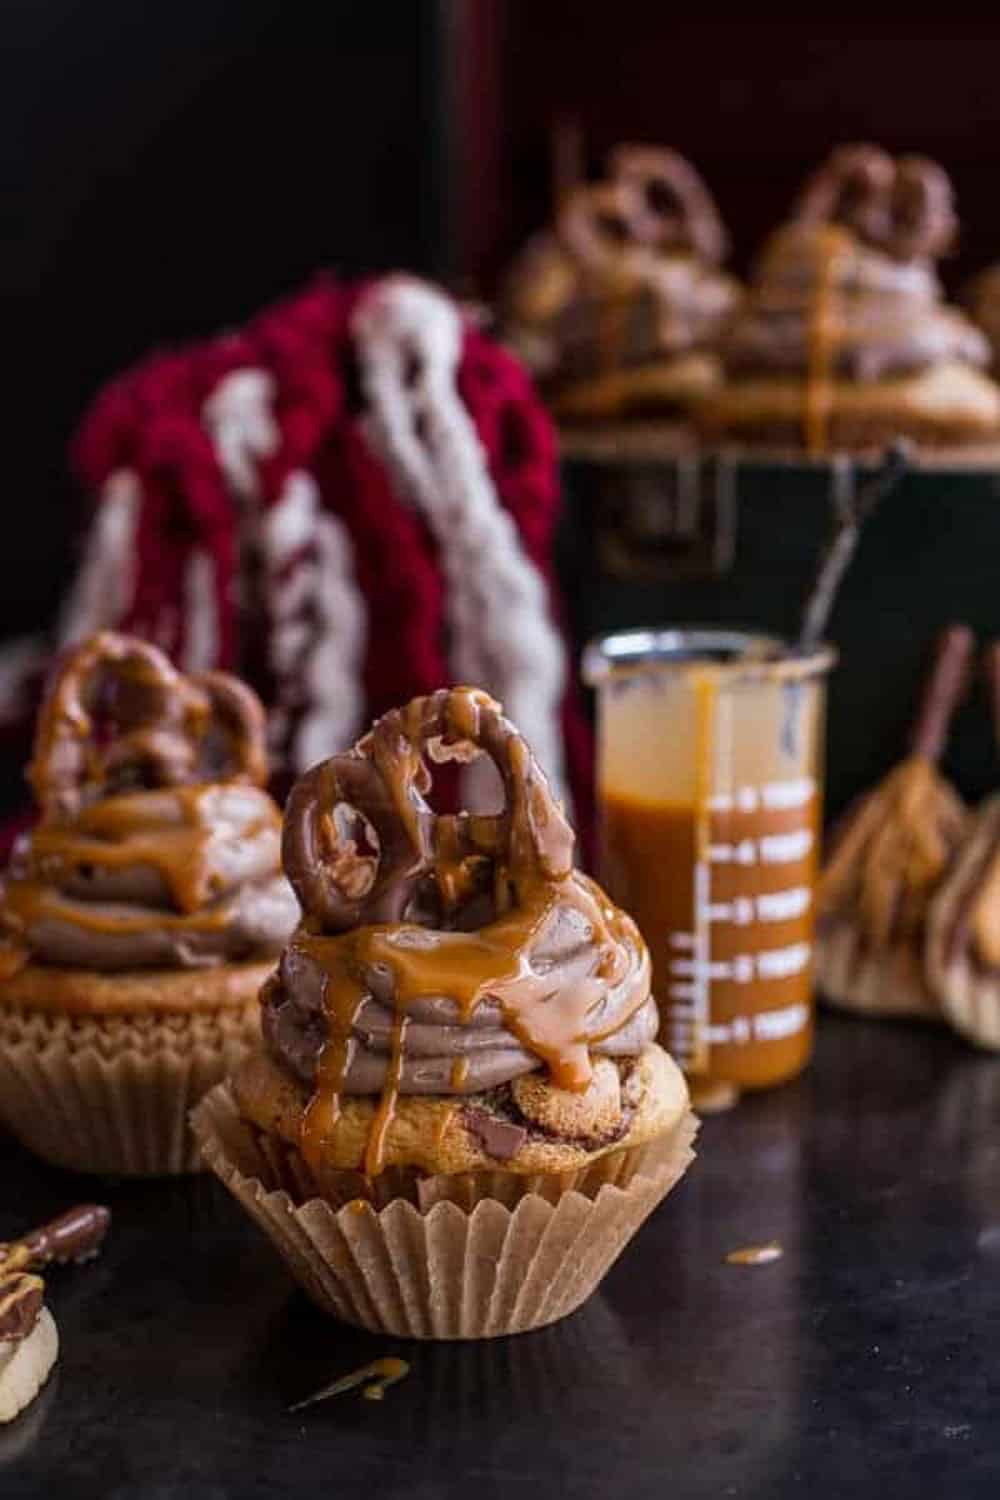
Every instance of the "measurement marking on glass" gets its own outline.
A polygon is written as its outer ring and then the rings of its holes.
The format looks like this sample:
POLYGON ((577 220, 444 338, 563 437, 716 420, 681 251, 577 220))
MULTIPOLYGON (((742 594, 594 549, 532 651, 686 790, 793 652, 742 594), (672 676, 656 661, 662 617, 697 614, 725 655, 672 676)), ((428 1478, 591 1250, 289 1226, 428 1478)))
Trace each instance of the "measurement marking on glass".
MULTIPOLYGON (((737 955, 728 960, 715 960, 698 958, 676 958, 670 961, 670 974, 692 980, 697 991, 703 981, 721 980, 739 983, 750 983, 756 979, 769 980, 785 978, 801 972, 809 963, 811 956, 811 944, 798 943, 779 948, 764 950, 756 954, 737 955)), ((671 987, 671 995, 676 989, 671 987)))
POLYGON ((739 787, 734 794, 722 794, 711 797, 709 807, 712 812, 755 812, 762 806, 768 810, 787 810, 806 806, 817 791, 815 783, 810 777, 766 783, 759 787, 749 786, 739 787))
MULTIPOLYGON (((811 893, 808 887, 798 886, 779 892, 767 893, 753 897, 738 897, 731 901, 709 904, 708 916, 709 922, 745 926, 756 922, 779 922, 794 919, 807 911, 811 901, 811 893)), ((691 947, 686 934, 674 934, 671 939, 674 947, 683 948, 691 947)))
POLYGON ((742 1045, 752 1040, 765 1041, 781 1040, 802 1031, 807 1026, 809 1014, 807 1005, 799 1003, 775 1010, 762 1012, 749 1017, 739 1015, 724 1023, 713 1023, 708 1029, 708 1040, 712 1045, 731 1044, 742 1045))
POLYGON ((803 860, 812 851, 814 836, 809 828, 781 834, 765 835, 756 840, 748 838, 734 843, 716 843, 709 846, 708 854, 709 862, 717 864, 737 864, 742 865, 792 863, 803 860))

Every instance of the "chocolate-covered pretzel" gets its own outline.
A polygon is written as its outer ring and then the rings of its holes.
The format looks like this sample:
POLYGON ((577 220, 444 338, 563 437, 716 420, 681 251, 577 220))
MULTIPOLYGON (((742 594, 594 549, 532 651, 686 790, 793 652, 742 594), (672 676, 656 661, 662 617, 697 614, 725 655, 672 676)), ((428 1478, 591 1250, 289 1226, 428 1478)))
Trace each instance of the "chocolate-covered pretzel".
POLYGON ((941 167, 924 157, 906 156, 895 159, 880 148, 869 145, 852 145, 838 148, 807 183, 795 213, 800 223, 838 223, 854 231, 862 240, 903 262, 942 255, 952 245, 957 225, 950 181, 941 167))
MULTIPOLYGON (((338 932, 362 925, 400 922, 424 881, 433 876, 445 907, 465 898, 483 874, 501 867, 515 898, 532 874, 559 879, 572 869, 573 835, 541 769, 524 741, 490 696, 473 688, 442 689, 383 716, 353 750, 317 765, 293 787, 286 810, 283 844, 284 868, 308 917, 324 931, 338 932), (498 815, 437 815, 425 800, 432 781, 428 762, 469 761, 482 753, 494 762, 504 787, 505 807, 498 815), (366 852, 360 845, 366 823, 377 846, 366 852)), ((509 893, 497 892, 498 900, 509 899, 509 893)))
POLYGON ((262 783, 266 774, 263 713, 252 692, 223 672, 184 677, 154 645, 105 631, 84 642, 67 657, 52 684, 40 715, 29 776, 44 817, 49 820, 73 816, 84 806, 116 792, 135 787, 171 787, 222 777, 262 783))
POLYGON ((556 219, 557 233, 570 253, 590 272, 601 274, 620 270, 628 252, 644 245, 649 232, 647 211, 634 184, 622 180, 581 184, 566 195, 556 219))
POLYGON ((638 145, 620 145, 612 152, 609 159, 610 176, 614 182, 623 184, 637 194, 639 214, 633 221, 638 237, 658 250, 694 252, 712 264, 721 263, 727 247, 724 228, 713 201, 699 175, 684 158, 667 148, 638 145))

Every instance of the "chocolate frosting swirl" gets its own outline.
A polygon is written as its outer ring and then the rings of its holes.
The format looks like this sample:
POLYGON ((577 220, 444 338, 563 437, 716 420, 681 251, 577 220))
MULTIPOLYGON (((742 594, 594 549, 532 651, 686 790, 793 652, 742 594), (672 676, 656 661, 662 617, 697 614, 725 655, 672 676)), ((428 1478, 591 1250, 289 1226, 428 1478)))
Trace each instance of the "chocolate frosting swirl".
POLYGON ((58 673, 40 716, 31 775, 43 810, 40 824, 17 845, 4 885, 3 924, 9 940, 40 962, 109 971, 200 966, 266 956, 279 950, 299 915, 292 891, 280 873, 280 813, 258 782, 266 774, 262 709, 248 688, 221 673, 183 679, 154 647, 107 633, 82 644, 58 673))
POLYGON ((807 184, 790 222, 770 237, 758 261, 746 301, 722 339, 722 355, 729 376, 809 376, 819 332, 823 338, 826 373, 862 383, 915 374, 947 362, 986 368, 990 359, 989 343, 960 310, 945 304, 932 261, 950 247, 957 227, 949 179, 937 164, 918 157, 893 158, 874 146, 847 146, 836 151, 807 184))
MULTIPOLYGON (((540 1068, 540 1059, 509 1029, 501 1003, 487 992, 471 1014, 454 996, 429 994, 409 1004, 399 1089, 405 1094, 468 1094, 489 1089, 540 1068)), ((325 1007, 326 967, 307 941, 292 940, 263 999, 263 1033, 272 1054, 307 1085, 315 1082, 321 1054, 329 1033, 325 1007)), ((636 1056, 656 1035, 659 1017, 649 991, 649 961, 643 945, 626 936, 627 963, 623 979, 611 986, 595 985, 587 1022, 595 1036, 591 1049, 595 1054, 615 1057, 636 1056), (645 997, 636 1009, 636 996, 645 997)), ((396 989, 391 970, 372 962, 364 971, 365 992, 350 1025, 351 1046, 341 1086, 345 1094, 377 1094, 385 1087, 391 1065, 396 989)), ((593 932, 579 908, 570 902, 554 907, 539 937, 525 987, 536 987, 541 976, 552 1005, 575 985, 592 980, 599 962, 593 932)), ((441 949, 440 937, 429 931, 424 952, 433 968, 433 955, 441 949)))
POLYGON ((690 163, 667 149, 624 145, 611 154, 607 179, 574 188, 560 206, 553 231, 529 243, 510 272, 505 292, 505 318, 511 338, 536 375, 560 381, 671 358, 710 347, 738 301, 738 284, 717 269, 726 248, 725 232, 711 196, 690 163))
POLYGON ((745 305, 722 341, 722 352, 727 372, 734 376, 757 374, 801 376, 809 372, 813 322, 821 285, 826 277, 832 327, 831 372, 848 380, 869 381, 910 374, 950 361, 985 368, 991 359, 988 342, 960 310, 942 303, 940 282, 926 262, 900 262, 843 234, 831 253, 827 229, 795 222, 776 232, 762 252, 745 305))
POLYGON ((525 742, 492 699, 475 689, 442 690, 382 718, 354 750, 317 767, 294 789, 286 815, 283 861, 306 914, 262 997, 264 1041, 279 1064, 315 1090, 314 1100, 329 1117, 339 1095, 470 1094, 496 1087, 545 1066, 563 1087, 586 1088, 591 1056, 635 1057, 657 1032, 647 949, 632 921, 572 865, 573 836, 525 742), (505 788, 505 808, 495 816, 435 814, 425 799, 431 783, 426 759, 467 761, 480 752, 493 759, 505 788))

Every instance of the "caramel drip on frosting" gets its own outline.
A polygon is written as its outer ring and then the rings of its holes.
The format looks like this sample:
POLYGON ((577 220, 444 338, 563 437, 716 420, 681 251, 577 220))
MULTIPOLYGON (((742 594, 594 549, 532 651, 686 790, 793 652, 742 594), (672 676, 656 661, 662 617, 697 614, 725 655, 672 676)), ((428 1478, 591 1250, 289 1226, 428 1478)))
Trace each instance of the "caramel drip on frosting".
MULTIPOLYGON (((32 833, 31 865, 50 878, 87 866, 113 870, 139 865, 156 869, 179 913, 193 913, 219 892, 218 854, 227 837, 232 837, 232 823, 220 816, 219 787, 214 784, 173 788, 169 792, 137 793, 110 798, 83 811, 74 824, 43 824, 32 833)), ((257 816, 248 818, 239 829, 241 839, 250 840, 270 831, 276 835, 280 827, 279 809, 261 795, 257 816)))
POLYGON ((2 926, 8 941, 0 967, 13 972, 23 950, 42 962, 100 970, 192 966, 276 951, 295 918, 294 902, 280 875, 280 813, 265 791, 264 713, 251 689, 220 671, 184 676, 152 644, 105 631, 81 643, 62 663, 39 714, 30 776, 41 810, 40 824, 16 847, 3 892, 2 926))
POLYGON ((227 789, 216 784, 119 795, 83 810, 74 822, 43 823, 32 832, 21 866, 5 886, 5 915, 12 929, 24 931, 48 914, 95 933, 125 933, 144 929, 149 924, 149 910, 120 902, 93 903, 70 899, 59 890, 62 883, 82 871, 133 871, 140 867, 155 870, 176 910, 157 910, 156 921, 159 926, 182 928, 196 915, 201 929, 224 925, 228 916, 224 906, 211 911, 202 910, 221 893, 225 883, 221 869, 226 851, 237 837, 244 845, 272 834, 274 846, 273 866, 276 872, 280 813, 266 794, 247 787, 231 788, 244 805, 229 813, 220 797, 227 789))
POLYGON ((407 1018, 404 1010, 397 1009, 393 1025, 390 1064, 385 1086, 382 1093, 366 1146, 364 1166, 368 1176, 375 1176, 381 1171, 384 1159, 386 1135, 394 1117, 399 1094, 403 1060, 403 1050, 407 1018))
POLYGON ((817 229, 816 252, 816 279, 807 332, 807 370, 803 396, 803 436, 808 453, 814 457, 828 451, 829 423, 834 396, 834 375, 838 342, 841 335, 841 324, 837 304, 837 273, 842 256, 851 248, 851 236, 837 225, 827 225, 817 229))
POLYGON ((391 972, 396 1012, 390 1068, 366 1154, 366 1170, 371 1176, 381 1170, 385 1138, 398 1093, 406 1010, 418 1001, 441 994, 452 1000, 465 1024, 488 996, 498 1001, 509 1031, 546 1065, 555 1085, 578 1093, 589 1086, 592 1075, 589 1047, 617 1030, 648 1000, 648 963, 640 963, 625 1016, 603 1029, 592 1016, 606 992, 627 977, 630 952, 646 952, 632 920, 609 904, 597 885, 578 873, 558 884, 538 883, 531 899, 475 932, 441 932, 406 923, 368 927, 330 938, 300 932, 295 942, 322 967, 325 977, 324 1003, 330 1031, 321 1056, 316 1090, 307 1110, 303 1134, 303 1153, 314 1164, 318 1163, 340 1114, 340 1098, 353 1042, 351 1033, 368 990, 366 976, 372 969, 391 972), (591 932, 595 955, 591 974, 568 982, 533 967, 532 954, 539 935, 558 904, 573 906, 584 915, 591 932))

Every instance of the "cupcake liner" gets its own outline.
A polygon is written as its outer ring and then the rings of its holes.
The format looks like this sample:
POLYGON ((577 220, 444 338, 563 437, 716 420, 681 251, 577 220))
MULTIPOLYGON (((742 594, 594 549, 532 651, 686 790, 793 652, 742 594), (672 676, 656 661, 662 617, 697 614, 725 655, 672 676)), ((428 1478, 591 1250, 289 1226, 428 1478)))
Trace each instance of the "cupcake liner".
POLYGON ((986 972, 966 959, 958 959, 934 974, 941 1008, 945 1019, 966 1039, 987 1050, 1000 1052, 1000 979, 993 973, 986 972))
POLYGON ((825 1000, 837 1008, 878 1017, 913 1018, 941 1020, 941 1009, 929 985, 919 944, 894 946, 884 949, 873 949, 867 946, 855 926, 843 923, 822 934, 817 944, 817 984, 825 1000))
POLYGON ((174 1175, 205 1169, 188 1124, 190 1109, 240 1062, 260 1036, 257 1004, 252 1001, 242 1006, 183 1014, 82 1016, 0 1005, 0 1118, 33 1153, 58 1166, 75 1170, 125 1176, 174 1175))
POLYGON ((193 1111, 192 1124, 208 1165, 272 1241, 305 1291, 323 1310, 347 1322, 395 1337, 451 1340, 496 1337, 544 1326, 570 1314, 593 1292, 630 1238, 690 1165, 698 1120, 689 1111, 672 1132, 643 1146, 610 1153, 579 1173, 542 1178, 503 1172, 420 1178, 416 1172, 399 1172, 371 1184, 353 1173, 331 1173, 321 1189, 299 1154, 241 1119, 229 1085, 221 1084, 193 1111), (352 1184, 366 1183, 366 1195, 352 1194, 352 1184))

